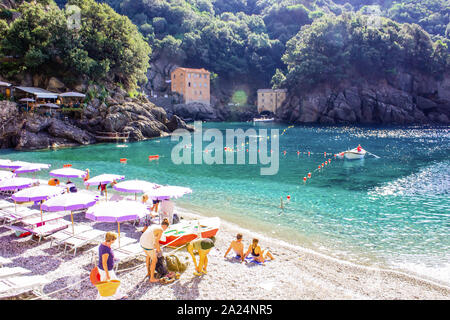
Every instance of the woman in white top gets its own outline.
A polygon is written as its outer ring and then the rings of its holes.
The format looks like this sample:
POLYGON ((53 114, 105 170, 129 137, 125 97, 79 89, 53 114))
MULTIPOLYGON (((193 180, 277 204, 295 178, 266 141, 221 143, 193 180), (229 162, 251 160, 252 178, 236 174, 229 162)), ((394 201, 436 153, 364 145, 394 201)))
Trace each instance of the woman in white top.
POLYGON ((147 270, 150 270, 150 282, 156 282, 159 280, 154 278, 154 273, 156 265, 157 257, 157 252, 161 252, 161 249, 159 245, 159 241, 163 233, 169 225, 168 219, 164 219, 160 226, 158 225, 152 225, 145 229, 143 233, 140 238, 140 244, 144 251, 146 255, 146 264, 147 270), (151 265, 149 264, 151 259, 151 265))

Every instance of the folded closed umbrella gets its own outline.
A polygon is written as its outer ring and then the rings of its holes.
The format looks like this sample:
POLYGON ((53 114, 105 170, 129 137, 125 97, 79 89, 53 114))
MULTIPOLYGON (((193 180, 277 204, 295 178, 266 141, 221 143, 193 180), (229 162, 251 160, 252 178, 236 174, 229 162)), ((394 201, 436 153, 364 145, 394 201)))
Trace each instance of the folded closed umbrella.
POLYGON ((77 169, 76 169, 69 167, 65 167, 67 168, 63 168, 50 171, 49 175, 57 177, 74 178, 84 178, 88 172, 77 169))
POLYGON ((144 218, 147 213, 149 212, 146 205, 140 202, 125 200, 114 202, 104 202, 98 203, 88 209, 85 216, 86 218, 94 221, 107 222, 115 222, 118 224, 119 242, 120 247, 120 222, 131 221, 144 218))

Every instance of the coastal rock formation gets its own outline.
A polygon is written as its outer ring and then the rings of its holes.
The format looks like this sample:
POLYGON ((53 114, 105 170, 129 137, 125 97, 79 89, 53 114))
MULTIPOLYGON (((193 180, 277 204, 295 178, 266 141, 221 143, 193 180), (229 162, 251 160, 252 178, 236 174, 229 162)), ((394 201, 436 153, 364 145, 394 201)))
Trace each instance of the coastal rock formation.
POLYGON ((325 85, 319 86, 308 92, 291 92, 283 105, 277 112, 277 119, 291 123, 313 123, 336 124, 361 123, 366 124, 450 124, 450 76, 447 75, 440 81, 419 74, 401 73, 390 78, 372 82, 361 77, 357 83, 343 82, 337 87, 332 87, 325 85))
POLYGON ((6 101, 0 101, 0 118, 1 122, 0 141, 0 148, 14 148, 18 150, 31 150, 55 147, 85 145, 97 142, 95 137, 98 132, 124 133, 129 132, 129 141, 137 141, 155 137, 166 136, 178 128, 183 128, 193 132, 193 127, 188 125, 177 116, 172 116, 169 121, 165 109, 157 107, 147 100, 134 99, 126 97, 126 92, 114 92, 114 97, 120 100, 119 94, 123 97, 124 104, 109 105, 98 99, 94 99, 84 108, 80 119, 67 119, 63 121, 56 117, 46 117, 34 113, 28 114, 19 113, 17 103, 6 101))

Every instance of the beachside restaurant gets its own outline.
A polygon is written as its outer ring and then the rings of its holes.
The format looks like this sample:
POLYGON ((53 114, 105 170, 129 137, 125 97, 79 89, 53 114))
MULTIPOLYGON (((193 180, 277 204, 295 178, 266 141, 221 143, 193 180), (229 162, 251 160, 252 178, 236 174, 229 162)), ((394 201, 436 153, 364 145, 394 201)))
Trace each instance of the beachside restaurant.
POLYGON ((68 92, 59 94, 35 87, 25 87, 17 86, 15 95, 17 100, 20 104, 20 110, 27 112, 36 112, 48 116, 56 116, 62 118, 66 116, 75 117, 80 116, 82 108, 82 103, 85 97, 84 94, 77 92, 68 92))
MULTIPOLYGON (((15 89, 15 99, 19 102, 22 109, 26 111, 35 111, 40 105, 53 104, 59 108, 58 103, 58 94, 46 90, 41 88, 33 87, 28 87, 16 86, 15 89)), ((43 111, 48 113, 48 108, 44 105, 43 111)), ((55 109, 54 105, 52 108, 55 109)))

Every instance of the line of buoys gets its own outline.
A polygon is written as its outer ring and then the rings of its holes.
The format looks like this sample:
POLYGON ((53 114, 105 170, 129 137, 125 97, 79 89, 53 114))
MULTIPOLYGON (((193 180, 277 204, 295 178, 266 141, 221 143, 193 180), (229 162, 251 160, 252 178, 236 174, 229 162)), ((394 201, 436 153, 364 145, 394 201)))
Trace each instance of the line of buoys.
POLYGON ((125 158, 121 158, 120 161, 120 163, 127 163, 127 159, 125 158))
POLYGON ((63 168, 69 168, 73 166, 70 164, 65 164, 64 163, 63 168))
POLYGON ((159 155, 150 155, 148 156, 149 160, 154 160, 159 159, 159 155))

